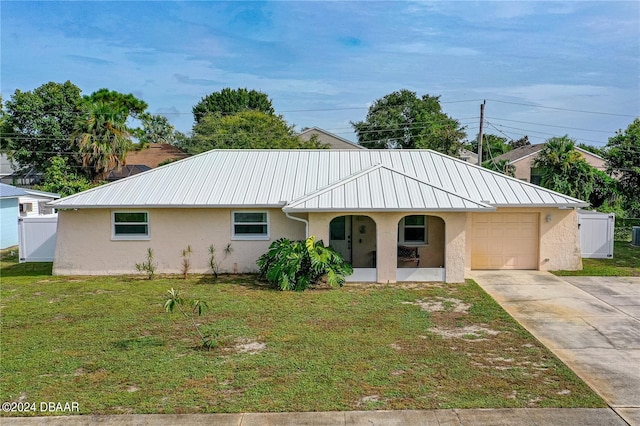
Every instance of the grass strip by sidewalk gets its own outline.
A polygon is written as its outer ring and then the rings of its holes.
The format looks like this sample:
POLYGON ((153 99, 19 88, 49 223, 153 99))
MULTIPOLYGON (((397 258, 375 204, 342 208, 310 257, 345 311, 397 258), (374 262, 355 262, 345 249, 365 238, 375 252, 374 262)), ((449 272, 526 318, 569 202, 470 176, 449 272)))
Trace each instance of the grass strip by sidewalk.
POLYGON ((528 407, 604 407, 605 403, 562 363, 510 317, 472 281, 461 284, 352 285, 336 290, 315 290, 302 293, 281 292, 262 287, 253 276, 226 276, 214 285, 205 277, 194 276, 186 280, 165 277, 150 281, 129 277, 51 277, 47 264, 26 266, 4 263, 0 293, 1 349, 0 401, 76 401, 82 414, 227 412, 324 411, 336 410, 528 407), (218 336, 219 346, 211 351, 200 350, 189 324, 176 315, 169 315, 161 308, 167 288, 179 288, 187 295, 208 301, 210 308, 198 321, 204 330, 218 336))

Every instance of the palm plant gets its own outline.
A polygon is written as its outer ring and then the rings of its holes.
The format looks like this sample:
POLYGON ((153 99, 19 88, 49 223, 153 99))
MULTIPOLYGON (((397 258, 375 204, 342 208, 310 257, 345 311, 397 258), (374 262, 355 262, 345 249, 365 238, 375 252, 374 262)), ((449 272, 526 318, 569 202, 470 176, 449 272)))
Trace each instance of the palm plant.
POLYGON ((76 124, 74 135, 74 140, 79 149, 81 155, 83 167, 87 168, 94 180, 104 180, 112 170, 119 170, 125 163, 126 154, 131 148, 130 136, 126 126, 128 111, 111 103, 100 102, 86 102, 83 106, 83 112, 76 124))
POLYGON ((538 156, 533 162, 532 166, 539 169, 542 175, 541 180, 541 185, 552 190, 574 197, 584 199, 588 199, 593 189, 593 169, 575 148, 575 141, 571 139, 567 136, 550 138, 546 143, 544 147, 540 151, 538 156))

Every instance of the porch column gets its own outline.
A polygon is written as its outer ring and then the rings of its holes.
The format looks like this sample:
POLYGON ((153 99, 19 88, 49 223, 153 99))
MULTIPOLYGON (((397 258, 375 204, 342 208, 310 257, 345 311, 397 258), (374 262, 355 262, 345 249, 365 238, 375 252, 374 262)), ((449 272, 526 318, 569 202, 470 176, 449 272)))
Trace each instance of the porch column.
POLYGON ((375 214, 377 237, 377 242, 376 247, 377 253, 376 257, 377 261, 377 283, 396 283, 397 255, 397 234, 398 228, 396 214, 389 215, 381 214, 375 214))
POLYGON ((445 221, 445 260, 446 272, 445 281, 448 283, 459 283, 464 281, 466 250, 466 239, 467 217, 467 213, 450 213, 441 215, 445 221))
POLYGON ((316 241, 322 240, 325 246, 329 246, 329 226, 330 222, 334 215, 329 213, 309 213, 308 217, 309 225, 309 236, 315 236, 316 241))

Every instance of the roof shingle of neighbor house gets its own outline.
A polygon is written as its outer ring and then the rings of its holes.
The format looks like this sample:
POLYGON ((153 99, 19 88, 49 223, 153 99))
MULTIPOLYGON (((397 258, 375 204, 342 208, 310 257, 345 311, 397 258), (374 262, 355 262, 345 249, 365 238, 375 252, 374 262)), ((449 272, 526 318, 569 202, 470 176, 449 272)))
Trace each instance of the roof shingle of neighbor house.
POLYGON ((51 203, 55 208, 194 207, 273 207, 300 211, 333 210, 345 209, 360 210, 412 209, 461 211, 485 209, 489 211, 496 207, 586 207, 585 202, 481 168, 430 150, 213 150, 115 182, 58 200, 51 203))

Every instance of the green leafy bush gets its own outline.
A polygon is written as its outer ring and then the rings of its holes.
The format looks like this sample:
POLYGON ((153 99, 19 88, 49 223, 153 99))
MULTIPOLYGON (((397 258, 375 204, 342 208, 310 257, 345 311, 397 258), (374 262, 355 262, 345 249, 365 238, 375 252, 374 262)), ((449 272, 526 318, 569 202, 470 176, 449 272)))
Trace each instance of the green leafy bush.
POLYGON ((354 271, 349 263, 345 262, 341 255, 329 247, 325 247, 322 241, 315 241, 315 237, 311 236, 304 241, 291 241, 285 238, 278 239, 271 244, 267 253, 263 254, 257 261, 262 277, 270 283, 281 290, 289 290, 302 291, 326 277, 326 282, 333 287, 343 285, 345 281, 345 276, 349 275, 354 271))

